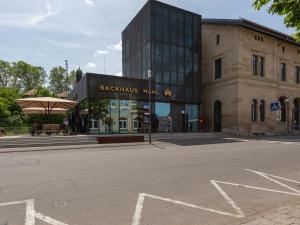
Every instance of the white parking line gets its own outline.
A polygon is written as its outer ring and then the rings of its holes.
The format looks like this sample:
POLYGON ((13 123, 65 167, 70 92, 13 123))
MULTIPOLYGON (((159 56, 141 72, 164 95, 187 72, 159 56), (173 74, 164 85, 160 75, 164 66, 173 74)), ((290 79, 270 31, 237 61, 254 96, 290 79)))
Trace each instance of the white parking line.
POLYGON ((35 219, 39 219, 49 224, 54 225, 69 225, 62 222, 56 220, 52 218, 46 216, 40 213, 35 211, 34 206, 34 200, 32 199, 28 199, 30 200, 18 201, 8 202, 4 203, 0 203, 0 207, 10 206, 15 205, 22 204, 26 204, 26 212, 25 225, 35 225, 35 219))
POLYGON ((233 209, 237 213, 235 214, 228 212, 220 211, 215 209, 199 206, 192 204, 180 201, 149 194, 144 193, 140 193, 138 199, 135 212, 132 221, 132 225, 140 225, 140 223, 142 216, 144 202, 146 197, 162 201, 173 203, 179 205, 201 210, 221 215, 233 217, 237 218, 241 218, 245 217, 245 214, 220 186, 219 184, 228 185, 232 186, 245 188, 276 193, 296 196, 300 198, 300 191, 293 188, 274 179, 284 180, 295 183, 300 185, 300 182, 294 180, 273 175, 257 171, 246 169, 246 171, 252 172, 269 180, 275 183, 292 191, 293 192, 287 191, 283 191, 279 190, 253 186, 222 181, 211 180, 210 182, 223 197, 226 201, 233 209))

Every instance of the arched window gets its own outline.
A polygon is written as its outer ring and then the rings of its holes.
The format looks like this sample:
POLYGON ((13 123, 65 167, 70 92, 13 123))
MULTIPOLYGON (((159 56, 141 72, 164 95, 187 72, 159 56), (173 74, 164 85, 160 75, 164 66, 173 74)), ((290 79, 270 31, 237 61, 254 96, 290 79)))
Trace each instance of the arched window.
POLYGON ((265 122, 265 102, 266 101, 262 100, 261 99, 259 108, 260 116, 260 122, 265 122))
POLYGON ((251 118, 252 122, 256 122, 257 120, 257 100, 255 99, 253 99, 251 105, 251 118))
POLYGON ((280 112, 280 122, 287 122, 287 105, 285 104, 288 104, 288 100, 285 96, 281 96, 283 97, 280 97, 279 101, 280 107, 279 114, 280 112))

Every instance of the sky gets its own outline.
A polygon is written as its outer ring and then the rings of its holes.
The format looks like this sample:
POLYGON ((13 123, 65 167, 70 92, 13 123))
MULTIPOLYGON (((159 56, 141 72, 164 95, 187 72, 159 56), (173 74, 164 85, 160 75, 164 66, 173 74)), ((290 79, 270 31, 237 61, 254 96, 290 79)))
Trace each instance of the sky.
MULTIPOLYGON (((0 3, 0 59, 8 61, 12 61, 23 60, 36 66, 42 66, 48 71, 55 66, 64 66, 67 58, 70 69, 75 69, 79 67, 85 72, 105 73, 112 75, 121 75, 122 67, 122 54, 121 32, 146 2, 146 0, 12 0, 6 1, 2 0, 0 3)), ((164 2, 199 14, 206 18, 220 18, 237 19, 241 17, 245 18, 287 34, 292 34, 294 30, 286 28, 283 22, 283 17, 268 14, 265 7, 260 11, 256 11, 252 6, 253 0, 162 0, 164 2)))

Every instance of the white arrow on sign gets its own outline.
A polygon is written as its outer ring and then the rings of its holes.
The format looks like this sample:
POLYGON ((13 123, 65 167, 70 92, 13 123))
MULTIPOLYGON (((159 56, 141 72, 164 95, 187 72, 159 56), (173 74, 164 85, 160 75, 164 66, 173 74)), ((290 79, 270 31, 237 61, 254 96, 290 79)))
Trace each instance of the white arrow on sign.
POLYGON ((10 206, 15 205, 22 204, 26 204, 26 210, 25 225, 35 225, 35 219, 38 219, 52 225, 68 225, 68 224, 61 222, 35 211, 34 206, 34 199, 30 199, 28 200, 20 201, 8 202, 4 203, 0 203, 0 207, 10 206))

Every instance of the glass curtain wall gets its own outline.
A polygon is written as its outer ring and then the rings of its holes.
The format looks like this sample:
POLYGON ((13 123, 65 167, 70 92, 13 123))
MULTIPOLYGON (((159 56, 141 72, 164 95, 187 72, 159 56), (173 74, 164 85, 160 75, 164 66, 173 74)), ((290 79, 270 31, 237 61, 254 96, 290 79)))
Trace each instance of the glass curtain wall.
POLYGON ((171 109, 170 103, 166 103, 156 102, 155 105, 155 118, 154 125, 155 123, 154 130, 155 132, 162 133, 168 132, 171 125, 171 122, 169 118, 170 116, 170 107, 171 109))
MULTIPOLYGON (((130 100, 107 99, 105 100, 95 100, 85 101, 80 104, 80 117, 79 130, 81 133, 100 134, 144 133, 148 132, 149 122, 145 115, 148 110, 148 103, 146 102, 130 100), (88 104, 89 106, 89 114, 88 111, 88 104)), ((185 104, 157 102, 152 104, 152 128, 153 132, 161 133, 172 132, 197 132, 199 123, 198 117, 199 113, 198 105, 192 104, 185 104)))
POLYGON ((152 70, 156 83, 160 85, 164 85, 171 89, 173 93, 172 100, 193 102, 199 100, 199 94, 200 78, 199 65, 200 59, 199 54, 200 50, 201 22, 201 17, 185 11, 163 5, 157 2, 154 2, 153 7, 151 21, 151 42, 152 70))
POLYGON ((89 134, 97 134, 132 133, 139 133, 146 132, 148 127, 144 123, 145 103, 131 100, 105 99, 107 100, 90 100, 89 121, 89 134))
POLYGON ((187 126, 187 131, 190 132, 197 132, 198 130, 198 124, 199 124, 198 120, 199 114, 198 109, 198 105, 188 104, 185 107, 186 116, 187 122, 186 120, 187 126))

